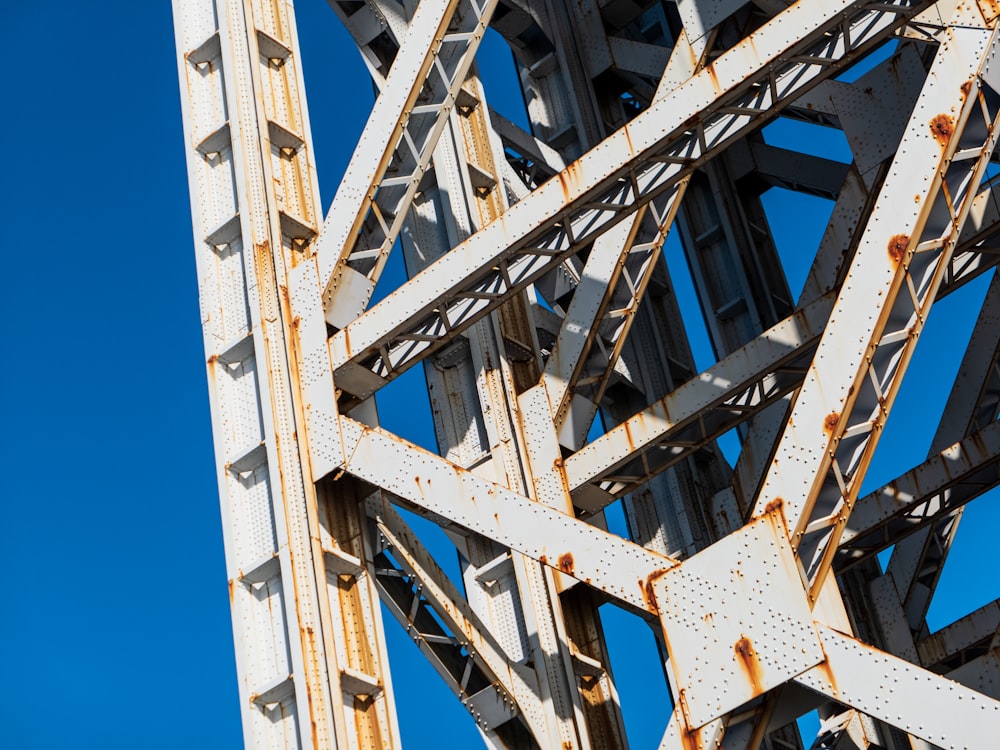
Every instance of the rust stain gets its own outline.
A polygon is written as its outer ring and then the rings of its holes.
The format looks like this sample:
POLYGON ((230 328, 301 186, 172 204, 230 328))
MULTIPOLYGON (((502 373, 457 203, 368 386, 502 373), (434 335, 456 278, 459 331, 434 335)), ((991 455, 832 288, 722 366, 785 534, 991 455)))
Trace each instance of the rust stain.
POLYGON ((980 12, 987 24, 989 24, 996 20, 1000 15, 1000 3, 995 0, 977 0, 977 5, 980 12))
POLYGON ((838 424, 840 417, 839 413, 835 412, 832 412, 826 416, 824 420, 823 427, 824 432, 828 434, 832 434, 838 424))
POLYGON ((937 114, 930 122, 930 128, 932 134, 942 147, 947 145, 953 133, 953 123, 951 118, 945 114, 937 114))
POLYGON ((720 509, 719 514, 720 519, 723 523, 726 528, 729 529, 729 519, 728 514, 725 509, 720 509))
POLYGON ((897 264, 901 262, 905 256, 910 239, 909 235, 905 234, 898 234, 891 237, 888 244, 887 249, 890 259, 897 264))
POLYGON ((968 97, 971 90, 972 81, 970 80, 963 83, 960 87, 962 93, 963 99, 968 97))
MULTIPOLYGON (((305 631, 307 636, 309 653, 309 658, 313 676, 319 675, 320 671, 318 667, 315 638, 315 635, 312 627, 306 627, 305 631)), ((318 747, 318 730, 315 717, 312 711, 312 703, 310 700, 310 715, 311 735, 314 747, 318 747)))
POLYGON ((640 580, 640 587, 651 611, 655 613, 659 612, 658 606, 656 602, 654 587, 656 581, 668 572, 669 568, 663 568, 652 571, 648 576, 645 582, 640 580))
POLYGON ((635 149, 631 139, 629 128, 627 122, 622 128, 625 137, 628 143, 629 152, 631 155, 635 155, 635 149))
POLYGON ((681 739, 682 745, 685 750, 702 750, 702 746, 700 741, 699 732, 697 729, 688 729, 686 726, 681 733, 681 739))
POLYGON ((578 162, 573 162, 557 175, 562 189, 565 201, 569 202, 577 191, 580 179, 578 162))
MULTIPOLYGON (((765 507, 765 513, 769 514, 777 511, 781 511, 783 504, 783 498, 777 497, 768 503, 765 507)), ((829 420, 829 416, 827 419, 829 420)))
POLYGON ((711 65, 706 66, 705 71, 712 83, 713 87, 717 93, 721 93, 721 88, 718 80, 717 73, 714 68, 714 64, 709 64, 711 65))
POLYGON ((228 583, 228 589, 230 605, 232 606, 234 602, 234 580, 229 578, 228 583))
POLYGON ((830 666, 828 660, 826 659, 816 666, 823 674, 835 693, 840 693, 835 680, 833 671, 830 666))
POLYGON ((574 561, 573 556, 570 552, 566 552, 558 557, 558 566, 559 570, 568 575, 572 575, 574 571, 574 561))
POLYGON ((759 663, 751 642, 748 638, 743 636, 735 643, 734 648, 738 663, 741 664, 749 679, 755 695, 757 695, 763 692, 763 678, 761 665, 759 663))
POLYGON ((545 565, 549 564, 548 563, 548 559, 546 555, 542 554, 538 559, 541 564, 545 565))
POLYGON ((682 747, 686 750, 705 750, 699 729, 690 727, 688 718, 689 712, 685 689, 682 688, 678 694, 678 703, 681 709, 681 713, 680 739, 682 747))

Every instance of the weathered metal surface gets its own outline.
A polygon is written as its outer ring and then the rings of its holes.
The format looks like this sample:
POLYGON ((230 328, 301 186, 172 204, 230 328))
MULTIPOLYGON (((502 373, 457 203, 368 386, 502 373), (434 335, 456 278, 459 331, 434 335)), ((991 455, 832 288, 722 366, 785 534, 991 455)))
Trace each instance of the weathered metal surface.
POLYGON ((291 1, 174 0, 175 20, 205 339, 245 738, 252 747, 395 747, 400 741, 393 689, 376 596, 406 629, 493 747, 619 748, 629 745, 598 607, 609 600, 657 626, 675 709, 660 746, 674 748, 801 747, 794 720, 817 706, 824 721, 816 748, 875 743, 882 747, 989 747, 1000 733, 998 614, 995 601, 935 634, 924 619, 956 528, 955 513, 1000 482, 995 280, 926 462, 873 494, 857 496, 932 304, 994 266, 1000 257, 1000 212, 987 171, 998 133, 997 4, 954 0, 550 1, 494 0, 329 2, 352 35, 380 94, 323 227, 291 1), (775 239, 786 218, 768 214, 762 195, 776 186, 837 202, 796 305, 791 265, 775 239), (378 427, 371 396, 416 363, 424 363, 440 456, 378 427), (473 60, 488 23, 512 46, 529 123, 514 124, 489 103, 473 60), (675 219, 716 362, 698 375, 663 243, 675 219), (841 131, 852 154, 845 165, 759 131, 781 115, 841 131), (442 526, 456 545, 465 586, 460 592, 389 503, 399 504, 442 526), (368 301, 398 237, 411 278, 369 310, 368 301), (743 450, 732 470, 715 441, 739 432, 743 450), (605 512, 623 498, 626 537, 608 530, 605 512), (861 77, 842 73, 881 46, 887 54, 861 77), (895 544, 887 576, 872 557, 895 544))

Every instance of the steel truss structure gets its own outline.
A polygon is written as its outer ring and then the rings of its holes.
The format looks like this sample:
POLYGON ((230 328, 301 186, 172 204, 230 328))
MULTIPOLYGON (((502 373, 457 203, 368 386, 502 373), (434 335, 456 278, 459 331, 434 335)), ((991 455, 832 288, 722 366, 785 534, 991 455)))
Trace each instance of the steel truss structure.
POLYGON ((320 204, 292 0, 173 0, 200 291, 245 740, 253 748, 379 748, 400 746, 382 612, 397 618, 470 715, 490 748, 625 748, 628 743, 598 606, 611 602, 653 626, 672 700, 663 748, 988 748, 1000 737, 1000 605, 996 602, 934 633, 926 612, 965 505, 1000 483, 1000 278, 996 274, 1000 212, 990 177, 1000 111, 999 4, 986 0, 328 0, 353 37, 379 94, 330 210, 320 204), (926 462, 876 491, 861 495, 863 480, 932 305, 972 278, 994 275, 926 462), (800 297, 793 299, 760 197, 775 185, 836 201, 800 297), (374 394, 419 363, 430 393, 439 451, 433 454, 378 426, 374 394), (478 72, 476 52, 489 27, 510 43, 525 96, 530 133, 489 107, 478 72), (663 253, 670 229, 678 232, 718 362, 698 373, 663 253), (782 116, 842 131, 854 155, 851 165, 767 144, 760 129, 782 116), (463 581, 446 576, 397 508, 430 518, 455 542, 463 581), (402 253, 410 279, 371 305, 391 252, 402 253), (736 429, 743 449, 731 467, 715 441, 736 429), (818 708, 821 736, 801 738, 794 719, 818 708), (604 511, 619 502, 629 538, 609 532, 604 511), (893 549, 884 572, 875 554, 893 549), (866 60, 863 76, 841 75, 866 60))

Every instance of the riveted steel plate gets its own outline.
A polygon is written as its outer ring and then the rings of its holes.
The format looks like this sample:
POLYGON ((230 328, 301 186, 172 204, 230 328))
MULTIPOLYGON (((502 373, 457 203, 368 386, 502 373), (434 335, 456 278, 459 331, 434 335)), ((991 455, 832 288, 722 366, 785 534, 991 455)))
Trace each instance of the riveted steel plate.
POLYGON ((783 683, 822 661, 823 656, 779 507, 669 571, 653 584, 670 658, 689 728, 699 727, 783 683))

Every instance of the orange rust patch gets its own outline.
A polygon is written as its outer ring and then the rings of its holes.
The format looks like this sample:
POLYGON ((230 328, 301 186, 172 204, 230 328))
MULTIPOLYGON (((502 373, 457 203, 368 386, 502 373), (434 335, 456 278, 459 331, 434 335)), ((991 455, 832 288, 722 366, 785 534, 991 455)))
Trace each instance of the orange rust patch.
POLYGON ((949 142, 954 130, 952 120, 947 114, 937 114, 930 122, 930 126, 931 132, 935 139, 944 147, 949 142))
POLYGON ((228 583, 228 587, 229 599, 231 607, 234 601, 234 579, 229 579, 228 583))
POLYGON ((824 420, 823 427, 824 431, 829 434, 833 432, 839 422, 840 416, 837 412, 829 413, 824 420))
POLYGON ((721 90, 720 85, 718 79, 717 73, 714 68, 714 65, 711 64, 705 67, 705 72, 710 79, 714 88, 718 94, 721 90))
POLYGON ((574 560, 571 553, 568 552, 561 555, 558 559, 558 566, 559 570, 568 575, 572 575, 574 571, 574 560))
POLYGON ((995 0, 977 0, 978 7, 984 19, 988 23, 990 23, 1000 16, 1000 3, 995 0))
POLYGON ((828 660, 825 659, 815 667, 823 673, 823 675, 835 692, 839 692, 833 671, 830 666, 828 660))
POLYGON ((645 582, 640 581, 640 587, 652 612, 659 612, 655 597, 654 588, 655 582, 669 571, 669 569, 662 568, 653 571, 647 577, 645 582))
POLYGON ((758 661, 756 654, 749 639, 744 636, 738 640, 734 646, 734 651, 736 655, 738 663, 742 666, 748 677, 755 694, 760 694, 763 690, 763 683, 761 666, 758 661))
POLYGON ((971 90, 972 81, 970 80, 963 83, 960 87, 963 97, 963 98, 967 97, 971 90))
POLYGON ((768 503, 765 507, 765 513, 771 513, 780 510, 783 506, 783 498, 777 497, 768 503))
POLYGON ((538 558, 540 563, 544 564, 542 565, 547 565, 548 561, 547 556, 543 554, 538 558))
POLYGON ((627 123, 623 126, 622 130, 626 139, 627 140, 630 154, 635 154, 635 149, 631 139, 628 125, 627 123))
POLYGON ((698 730, 685 728, 681 734, 681 739, 683 747, 687 750, 702 750, 699 734, 698 730))
POLYGON ((580 183, 579 166, 578 162, 573 162, 557 175, 563 192, 564 198, 568 201, 572 199, 580 183))
POLYGON ((902 261, 905 256, 910 239, 909 235, 903 234, 897 234, 890 238, 887 248, 888 254, 891 260, 897 264, 902 261))

